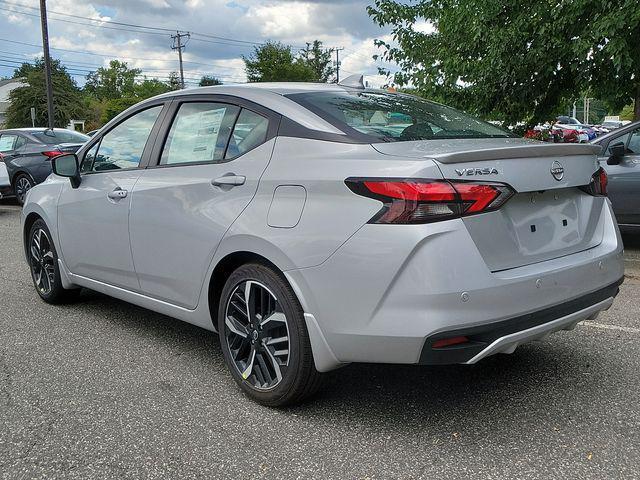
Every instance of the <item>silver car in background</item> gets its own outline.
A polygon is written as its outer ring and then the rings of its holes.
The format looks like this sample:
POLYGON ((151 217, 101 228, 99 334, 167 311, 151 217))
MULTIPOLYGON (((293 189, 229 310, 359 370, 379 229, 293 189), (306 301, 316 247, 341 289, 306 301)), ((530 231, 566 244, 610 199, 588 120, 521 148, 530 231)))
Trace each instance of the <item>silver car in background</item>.
POLYGON ((233 378, 248 395, 267 406, 297 403, 317 390, 325 372, 356 361, 407 364, 472 364, 494 353, 512 353, 518 345, 576 325, 610 307, 623 277, 622 243, 606 192, 606 177, 590 145, 545 144, 514 138, 508 133, 448 107, 402 94, 366 89, 356 82, 349 85, 257 84, 190 89, 152 98, 126 111, 102 129, 76 154, 54 159, 54 175, 30 191, 22 215, 25 251, 37 292, 46 302, 57 303, 75 298, 80 287, 90 288, 219 333, 221 348, 233 378))

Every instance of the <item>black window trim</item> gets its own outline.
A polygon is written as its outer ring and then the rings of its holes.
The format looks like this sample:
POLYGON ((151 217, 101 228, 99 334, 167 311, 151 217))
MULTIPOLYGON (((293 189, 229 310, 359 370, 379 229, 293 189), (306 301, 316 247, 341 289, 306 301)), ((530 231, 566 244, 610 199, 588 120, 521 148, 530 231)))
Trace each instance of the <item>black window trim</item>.
POLYGON ((149 164, 146 168, 153 169, 225 164, 234 161, 277 136, 281 115, 263 106, 243 98, 230 95, 214 94, 192 94, 173 97, 171 107, 163 119, 163 124, 158 133, 150 158, 149 164), (238 156, 231 158, 224 158, 229 144, 230 135, 227 139, 222 159, 196 162, 190 162, 160 165, 161 156, 173 123, 182 104, 186 103, 214 103, 235 106, 239 109, 233 124, 232 133, 242 109, 246 109, 266 118, 268 122, 267 134, 264 141, 238 156))
MULTIPOLYGON (((127 116, 117 116, 113 121, 107 124, 108 129, 102 132, 99 136, 95 136, 79 149, 77 155, 80 169, 85 159, 86 155, 96 144, 101 143, 104 136, 108 134, 119 125, 136 115, 142 112, 161 105, 162 108, 157 117, 145 144, 139 165, 136 167, 122 169, 82 172, 80 176, 102 174, 130 171, 143 170, 148 166, 151 153, 157 134, 172 103, 171 99, 164 99, 159 101, 146 103, 134 106, 127 116)), ((98 146, 98 153, 101 147, 98 146)))

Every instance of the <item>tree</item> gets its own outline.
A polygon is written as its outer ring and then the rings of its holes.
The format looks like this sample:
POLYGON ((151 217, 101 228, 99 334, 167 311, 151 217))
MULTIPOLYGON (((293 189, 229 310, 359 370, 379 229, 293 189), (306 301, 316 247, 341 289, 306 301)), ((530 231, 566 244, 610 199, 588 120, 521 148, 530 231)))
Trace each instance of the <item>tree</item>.
POLYGON ((336 70, 332 64, 332 50, 322 48, 323 44, 320 40, 315 40, 311 43, 307 42, 307 48, 301 51, 301 55, 307 65, 312 68, 315 74, 315 81, 325 83, 335 74, 336 70))
POLYGON ((179 90, 182 88, 181 80, 179 75, 176 71, 172 71, 169 75, 167 84, 168 84, 170 91, 174 91, 179 90))
MULTIPOLYGON (((36 126, 47 126, 47 100, 44 70, 44 59, 37 59, 34 64, 24 63, 14 72, 14 78, 23 78, 27 86, 16 88, 9 95, 10 103, 6 112, 6 124, 7 128, 31 127, 30 109, 34 106, 36 113, 36 126)), ((66 127, 71 119, 83 119, 83 101, 80 91, 75 82, 58 60, 52 60, 51 64, 52 74, 52 83, 54 98, 54 127, 66 127)))
POLYGON ((203 75, 205 76, 202 76, 199 82, 200 87, 221 85, 224 83, 216 77, 208 75, 203 75))
POLYGON ((134 86, 134 96, 140 100, 145 99, 171 91, 171 88, 168 84, 157 79, 156 78, 150 79, 145 78, 142 82, 136 83, 134 86))
POLYGON ((102 67, 91 73, 87 76, 87 81, 84 88, 87 93, 99 99, 104 99, 108 100, 135 96, 136 77, 141 74, 141 70, 136 68, 130 69, 126 62, 121 62, 117 60, 112 60, 109 64, 108 68, 102 67))
POLYGON ((301 58, 296 58, 293 53, 291 46, 284 45, 278 42, 269 42, 260 46, 254 47, 254 52, 248 57, 243 56, 248 82, 296 81, 314 81, 316 78, 316 74, 312 68, 301 58))
POLYGON ((550 118, 562 104, 581 96, 586 92, 620 108, 632 98, 636 98, 636 109, 640 108, 640 50, 640 11, 637 7, 637 0, 613 0, 606 2, 579 0, 558 3, 551 0, 523 3, 518 0, 493 1, 489 0, 421 0, 413 4, 392 0, 376 0, 375 5, 368 7, 368 13, 379 26, 391 26, 395 44, 378 40, 376 44, 383 49, 382 60, 397 62, 402 70, 392 76, 398 85, 412 85, 429 97, 487 117, 501 118, 510 124, 523 120, 533 123, 550 118), (434 27, 430 29, 419 28, 426 25, 434 27))
POLYGON ((132 97, 124 97, 106 101, 104 111, 102 112, 101 119, 102 124, 105 124, 122 112, 127 109, 136 104, 139 103, 140 99, 132 97))

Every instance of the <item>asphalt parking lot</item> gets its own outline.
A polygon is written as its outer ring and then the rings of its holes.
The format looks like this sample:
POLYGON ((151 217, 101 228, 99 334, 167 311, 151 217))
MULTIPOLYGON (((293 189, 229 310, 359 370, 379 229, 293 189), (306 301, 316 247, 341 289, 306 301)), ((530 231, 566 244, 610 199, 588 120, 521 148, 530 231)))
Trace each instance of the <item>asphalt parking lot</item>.
POLYGON ((640 237, 626 237, 627 278, 614 307, 594 321, 554 335, 545 341, 520 347, 514 354, 491 357, 474 366, 433 367, 353 365, 332 373, 323 392, 312 402, 292 409, 274 410, 258 406, 243 396, 227 372, 214 334, 93 292, 85 292, 79 304, 57 307, 46 305, 37 297, 21 252, 18 206, 0 200, 0 477, 5 478, 331 478, 335 479, 422 478, 504 479, 509 478, 640 478, 640 237))

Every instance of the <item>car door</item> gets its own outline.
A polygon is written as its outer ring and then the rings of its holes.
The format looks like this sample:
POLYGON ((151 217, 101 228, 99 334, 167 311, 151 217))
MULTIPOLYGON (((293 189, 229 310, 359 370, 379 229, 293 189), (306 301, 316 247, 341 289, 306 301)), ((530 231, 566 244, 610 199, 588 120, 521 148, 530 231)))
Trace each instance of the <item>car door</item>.
POLYGON ((67 267, 72 273, 108 284, 138 291, 139 286, 131 256, 128 225, 132 191, 148 159, 156 132, 153 127, 158 125, 164 104, 157 104, 136 111, 95 140, 80 153, 81 167, 81 182, 78 188, 73 188, 68 181, 64 186, 58 202, 58 230, 63 257, 67 267))
POLYGON ((167 116, 165 132, 157 141, 154 155, 157 165, 145 169, 135 187, 132 199, 130 227, 133 258, 142 291, 147 295, 187 308, 196 308, 206 272, 217 246, 230 226, 252 199, 257 189, 258 182, 270 159, 279 117, 257 106, 247 106, 210 96, 177 100, 167 116))
POLYGON ((625 131, 618 136, 610 139, 599 160, 607 172, 609 179, 608 192, 618 223, 625 225, 640 225, 640 127, 630 131, 625 131), (625 146, 625 154, 618 165, 607 165, 606 161, 610 155, 610 146, 622 142, 625 146))

